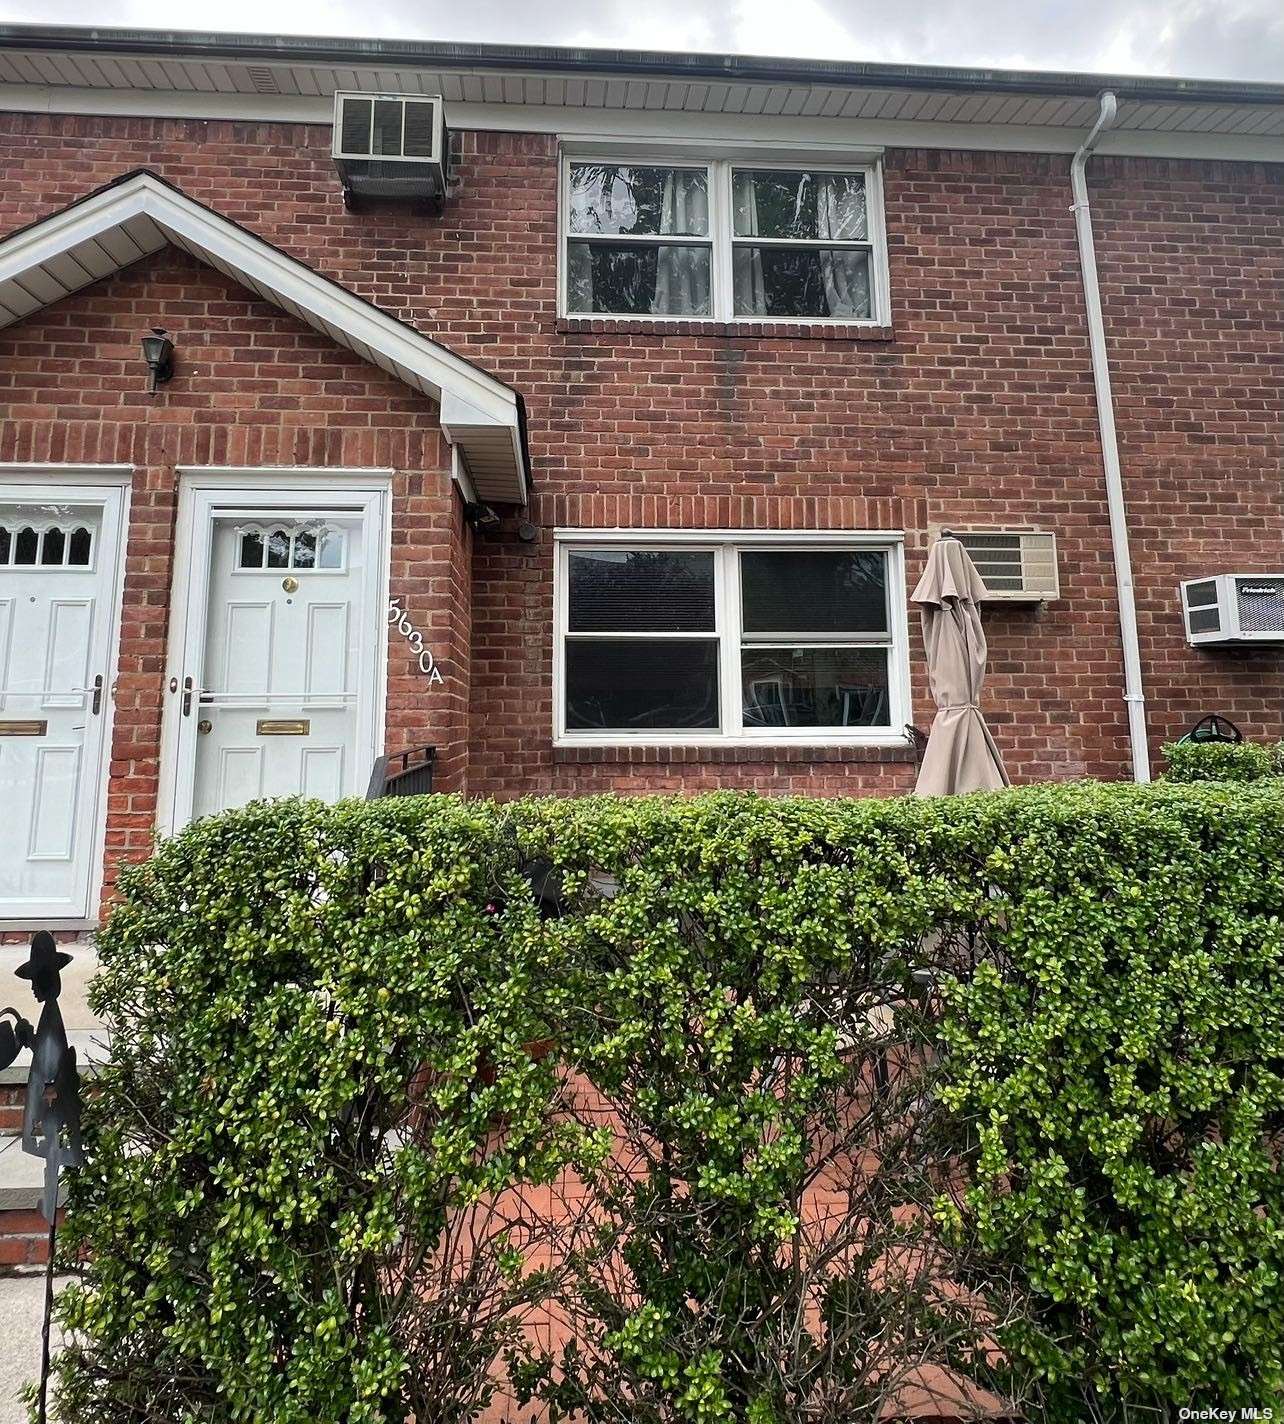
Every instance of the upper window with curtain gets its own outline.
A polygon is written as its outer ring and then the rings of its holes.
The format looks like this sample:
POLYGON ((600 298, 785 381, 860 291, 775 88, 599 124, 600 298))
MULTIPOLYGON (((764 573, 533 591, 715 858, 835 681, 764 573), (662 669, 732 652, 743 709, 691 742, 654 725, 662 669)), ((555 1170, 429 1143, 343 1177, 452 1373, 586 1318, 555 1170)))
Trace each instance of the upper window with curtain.
POLYGON ((702 163, 617 163, 571 157, 564 166, 563 310, 568 314, 668 319, 880 325, 888 322, 878 169, 872 164, 854 168, 756 165, 720 159, 702 163))

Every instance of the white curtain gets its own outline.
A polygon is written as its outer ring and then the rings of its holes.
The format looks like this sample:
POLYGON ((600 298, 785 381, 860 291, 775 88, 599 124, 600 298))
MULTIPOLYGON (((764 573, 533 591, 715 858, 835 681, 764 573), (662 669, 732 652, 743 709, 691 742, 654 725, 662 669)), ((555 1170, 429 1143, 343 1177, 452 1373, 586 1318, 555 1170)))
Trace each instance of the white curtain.
MULTIPOLYGON (((767 312, 766 292, 761 259, 761 249, 736 246, 733 255, 733 288, 734 310, 737 315, 761 315, 767 312)), ((759 235, 756 192, 752 173, 735 173, 734 180, 733 206, 737 235, 759 235)))
MULTIPOLYGON (((863 240, 867 233, 864 182, 834 175, 817 178, 803 174, 795 194, 794 228, 807 231, 812 224, 803 217, 811 203, 815 203, 815 230, 818 239, 863 240)), ((863 251, 827 249, 818 252, 827 315, 840 318, 865 318, 870 312, 868 262, 863 251)), ((733 284, 736 314, 767 315, 768 307, 761 248, 737 245, 734 256, 733 284)), ((740 237, 760 235, 753 173, 736 173, 734 203, 737 218, 736 233, 740 237)))
MULTIPOLYGON (((829 250, 820 251, 821 273, 829 316, 864 319, 870 312, 869 268, 865 254, 856 250, 829 250)), ((817 187, 817 233, 823 239, 864 237, 866 232, 865 186, 830 177, 821 179, 817 187)))
MULTIPOLYGON (((706 245, 674 244, 658 249, 656 288, 651 310, 656 314, 701 315, 710 312, 710 266, 709 249, 706 245)), ((661 234, 707 234, 709 218, 707 188, 704 170, 673 170, 665 178, 660 227, 661 234)))

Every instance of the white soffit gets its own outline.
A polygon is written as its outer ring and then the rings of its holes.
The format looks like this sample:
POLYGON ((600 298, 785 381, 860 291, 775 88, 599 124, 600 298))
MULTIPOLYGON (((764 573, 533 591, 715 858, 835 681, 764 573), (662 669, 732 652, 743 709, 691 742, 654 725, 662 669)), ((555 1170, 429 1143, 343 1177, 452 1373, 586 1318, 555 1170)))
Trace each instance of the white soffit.
MULTIPOLYGON (((1029 151, 1072 152, 1096 117, 1096 94, 1014 91, 1012 86, 934 87, 927 78, 911 87, 876 81, 841 83, 815 79, 667 74, 594 73, 584 67, 560 72, 553 58, 546 69, 505 69, 494 60, 473 65, 381 62, 376 54, 353 55, 352 63, 218 56, 178 48, 166 55, 113 49, 42 50, 34 46, 0 48, 0 107, 28 111, 138 114, 331 123, 335 90, 442 94, 452 127, 641 137, 726 136, 750 139, 1029 151)), ((1229 84, 1214 97, 1202 98, 1195 85, 1189 98, 1121 92, 1117 124, 1102 138, 1101 151, 1146 156, 1284 161, 1284 102, 1247 97, 1240 101, 1229 84)))
POLYGON ((0 328, 10 325, 172 243, 439 404, 442 432, 459 448, 480 499, 506 503, 526 502, 526 467, 517 392, 449 350, 191 198, 150 172, 139 170, 0 241, 0 328))

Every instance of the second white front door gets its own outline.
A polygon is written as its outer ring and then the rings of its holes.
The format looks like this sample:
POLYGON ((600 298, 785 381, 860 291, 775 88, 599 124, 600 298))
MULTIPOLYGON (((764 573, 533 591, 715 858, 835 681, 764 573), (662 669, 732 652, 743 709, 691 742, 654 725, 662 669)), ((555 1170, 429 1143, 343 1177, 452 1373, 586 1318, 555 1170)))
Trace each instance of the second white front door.
POLYGON ((114 664, 114 638, 123 488, 48 485, 0 486, 0 920, 56 921, 88 917, 101 858, 102 798, 114 664))
POLYGON ((194 818, 241 806, 255 799, 299 795, 330 801, 363 793, 371 770, 381 694, 378 640, 385 636, 380 594, 380 521, 377 508, 312 504, 280 496, 267 507, 218 507, 218 500, 199 496, 193 543, 194 569, 187 582, 183 660, 171 677, 170 717, 175 726, 173 829, 194 818))

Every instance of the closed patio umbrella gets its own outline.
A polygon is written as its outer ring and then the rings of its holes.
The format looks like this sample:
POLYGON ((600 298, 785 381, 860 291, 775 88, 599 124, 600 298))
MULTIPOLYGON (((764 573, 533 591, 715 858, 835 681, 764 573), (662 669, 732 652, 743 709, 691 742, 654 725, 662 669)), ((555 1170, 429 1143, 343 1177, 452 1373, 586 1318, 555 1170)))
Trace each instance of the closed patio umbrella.
POLYGON ((938 795, 999 788, 1010 784, 1002 760, 978 704, 986 666, 987 649, 978 605, 985 592, 984 584, 964 547, 956 538, 942 538, 932 547, 926 569, 911 597, 920 608, 931 691, 939 709, 933 722, 915 788, 917 795, 938 795))

